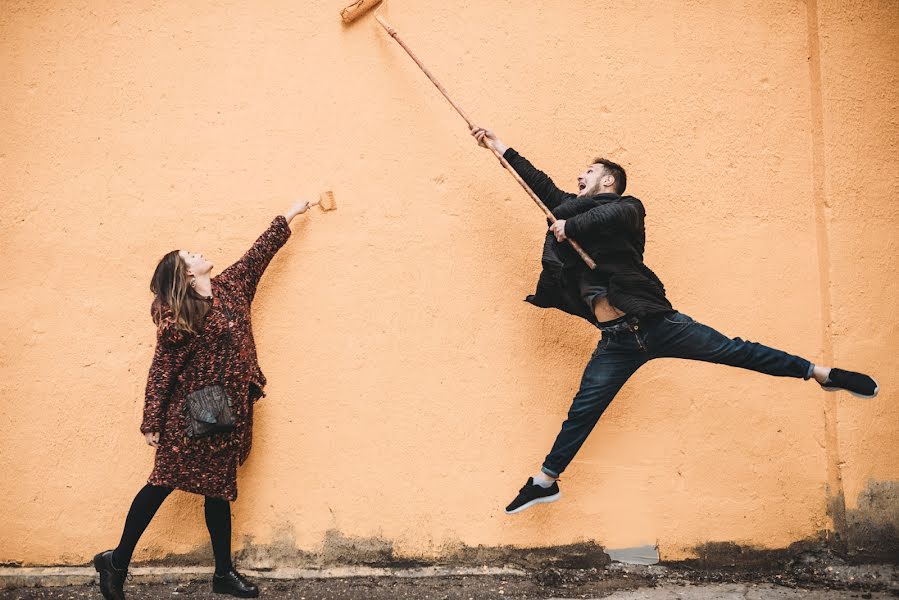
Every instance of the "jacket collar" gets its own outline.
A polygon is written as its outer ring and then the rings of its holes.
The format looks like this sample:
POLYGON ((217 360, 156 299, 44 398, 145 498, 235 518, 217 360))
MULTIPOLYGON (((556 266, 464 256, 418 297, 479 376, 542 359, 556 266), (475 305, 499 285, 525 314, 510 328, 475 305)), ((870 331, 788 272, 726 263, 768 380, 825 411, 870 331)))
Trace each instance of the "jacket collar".
POLYGON ((614 201, 618 200, 622 197, 615 193, 608 192, 610 193, 602 193, 587 197, 589 199, 601 204, 603 204, 614 201))
POLYGON ((566 202, 572 202, 574 206, 578 206, 603 205, 620 200, 623 197, 613 193, 602 193, 590 196, 575 196, 566 202))

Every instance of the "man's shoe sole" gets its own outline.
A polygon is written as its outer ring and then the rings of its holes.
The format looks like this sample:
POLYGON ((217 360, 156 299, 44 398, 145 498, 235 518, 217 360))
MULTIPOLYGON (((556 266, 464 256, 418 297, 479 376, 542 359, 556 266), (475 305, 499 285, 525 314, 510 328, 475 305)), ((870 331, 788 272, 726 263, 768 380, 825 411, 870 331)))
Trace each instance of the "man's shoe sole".
POLYGON ((561 491, 553 495, 534 499, 511 511, 505 509, 505 513, 510 515, 518 513, 523 511, 530 507, 538 504, 555 502, 561 498, 561 491))
POLYGON ((822 389, 827 392, 831 392, 845 391, 856 397, 864 399, 871 399, 877 396, 879 389, 879 384, 873 377, 871 378, 875 383, 875 389, 872 395, 865 395, 854 392, 845 388, 837 387, 832 387, 821 385, 822 389))

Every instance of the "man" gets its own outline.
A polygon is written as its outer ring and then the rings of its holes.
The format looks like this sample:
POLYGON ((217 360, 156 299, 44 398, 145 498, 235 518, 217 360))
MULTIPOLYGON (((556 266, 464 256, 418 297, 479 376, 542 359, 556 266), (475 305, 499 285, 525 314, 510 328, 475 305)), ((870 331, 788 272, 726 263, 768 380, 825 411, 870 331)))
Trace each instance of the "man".
POLYGON ((860 373, 814 365, 803 358, 738 338, 731 339, 675 310, 666 297, 663 283, 643 262, 645 239, 643 204, 636 198, 624 195, 627 175, 621 165, 598 157, 578 178, 578 194, 567 193, 557 188, 551 179, 486 129, 474 127, 471 132, 481 146, 492 144, 557 218, 547 232, 536 293, 526 299, 536 306, 557 308, 587 320, 602 331, 602 337, 585 370, 581 384, 553 446, 539 471, 527 481, 505 512, 512 515, 539 503, 553 502, 561 497, 557 480, 579 450, 605 409, 630 376, 643 364, 654 358, 675 357, 735 366, 777 376, 813 379, 827 391, 845 390, 862 398, 873 398, 879 390, 876 380, 860 373), (598 265, 591 271, 567 243, 567 239, 576 240, 598 265))

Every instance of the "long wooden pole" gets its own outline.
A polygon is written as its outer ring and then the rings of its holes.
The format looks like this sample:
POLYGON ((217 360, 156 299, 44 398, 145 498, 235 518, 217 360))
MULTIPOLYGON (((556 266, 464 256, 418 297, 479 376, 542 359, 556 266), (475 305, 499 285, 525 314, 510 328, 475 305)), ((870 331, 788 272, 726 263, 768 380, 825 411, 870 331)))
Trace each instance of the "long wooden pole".
MULTIPOLYGON (((465 121, 470 129, 474 128, 474 124, 461 107, 454 102, 446 90, 397 34, 396 30, 387 23, 379 14, 374 14, 377 20, 391 37, 401 46, 436 87, 456 111, 465 121)), ((503 166, 514 178, 542 210, 550 222, 555 222, 556 218, 548 208, 522 179, 489 140, 485 139, 487 145, 503 166)), ((575 240, 568 238, 567 240, 575 251, 579 254, 590 269, 596 269, 596 264, 592 259, 575 240)))

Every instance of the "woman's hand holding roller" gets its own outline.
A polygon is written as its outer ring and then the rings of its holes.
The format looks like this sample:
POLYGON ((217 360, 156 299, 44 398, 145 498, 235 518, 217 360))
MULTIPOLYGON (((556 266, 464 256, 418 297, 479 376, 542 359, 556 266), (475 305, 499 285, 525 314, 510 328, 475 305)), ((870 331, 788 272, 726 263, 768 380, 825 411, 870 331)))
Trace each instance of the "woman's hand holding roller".
POLYGON ((283 215, 289 224, 293 218, 299 214, 303 214, 310 206, 309 201, 298 201, 289 209, 283 215))

